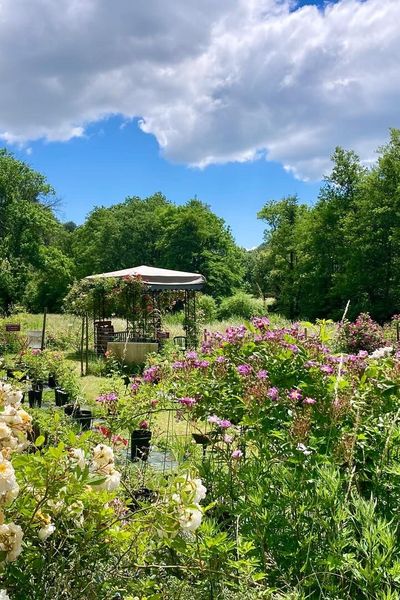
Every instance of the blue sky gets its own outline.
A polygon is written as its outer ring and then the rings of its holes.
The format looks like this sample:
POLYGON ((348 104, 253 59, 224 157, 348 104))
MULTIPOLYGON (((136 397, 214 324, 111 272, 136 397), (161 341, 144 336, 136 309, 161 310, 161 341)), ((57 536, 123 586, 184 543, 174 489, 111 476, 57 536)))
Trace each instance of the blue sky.
POLYGON ((182 0, 110 1, 100 0, 0 0, 0 141, 48 177, 62 201, 60 218, 81 223, 94 205, 112 205, 130 195, 146 196, 160 190, 173 202, 182 203, 196 195, 227 221, 238 243, 249 248, 261 243, 263 226, 255 217, 265 201, 296 193, 302 202, 315 202, 321 179, 330 169, 330 157, 336 145, 355 150, 366 165, 374 162, 376 148, 386 143, 389 127, 400 127, 400 69, 399 0, 298 0, 182 0))
POLYGON ((13 149, 17 156, 45 175, 56 190, 61 202, 58 215, 63 221, 72 220, 79 224, 83 222, 88 212, 96 205, 108 206, 121 201, 128 195, 147 196, 161 190, 174 203, 180 204, 195 196, 210 205, 217 214, 225 219, 239 244, 249 249, 262 241, 263 225, 255 216, 266 200, 297 193, 303 202, 313 202, 318 194, 319 183, 306 183, 297 180, 277 163, 267 161, 263 158, 245 163, 232 163, 221 165, 210 165, 204 168, 190 167, 174 164, 160 156, 159 146, 154 136, 142 132, 135 121, 127 122, 117 116, 88 127, 85 136, 65 142, 34 141, 24 150, 13 149))

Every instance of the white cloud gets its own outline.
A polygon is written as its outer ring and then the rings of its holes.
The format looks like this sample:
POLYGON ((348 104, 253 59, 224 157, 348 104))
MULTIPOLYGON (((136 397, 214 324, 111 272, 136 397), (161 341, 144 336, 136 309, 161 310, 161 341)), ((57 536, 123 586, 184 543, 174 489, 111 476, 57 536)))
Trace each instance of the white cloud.
POLYGON ((399 126, 400 84, 399 58, 400 50, 400 0, 342 0, 321 10, 311 5, 294 10, 294 2, 287 0, 148 0, 141 2, 125 0, 2 0, 0 4, 0 135, 7 143, 21 143, 43 137, 49 140, 64 140, 83 135, 87 124, 111 114, 121 114, 127 119, 140 116, 143 130, 156 136, 166 159, 204 167, 208 164, 251 160, 262 155, 279 162, 298 177, 318 178, 329 166, 329 156, 336 144, 354 148, 366 162, 374 157, 374 149, 386 139, 388 127, 399 126))

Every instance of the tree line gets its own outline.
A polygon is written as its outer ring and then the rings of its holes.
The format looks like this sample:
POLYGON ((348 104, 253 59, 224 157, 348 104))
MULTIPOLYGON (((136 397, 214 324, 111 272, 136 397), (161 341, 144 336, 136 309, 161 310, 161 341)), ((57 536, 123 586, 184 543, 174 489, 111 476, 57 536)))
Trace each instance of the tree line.
POLYGON ((0 311, 5 312, 17 304, 33 311, 41 311, 45 306, 51 311, 60 311, 70 283, 90 274, 145 264, 173 269, 203 273, 207 279, 206 292, 218 299, 230 296, 240 289, 259 297, 276 297, 275 309, 291 319, 340 318, 349 299, 351 316, 365 311, 382 322, 400 310, 400 130, 391 130, 389 142, 378 150, 376 162, 367 168, 354 152, 336 148, 332 158, 332 171, 323 181, 315 205, 303 205, 296 196, 268 201, 257 215, 266 225, 264 242, 255 250, 247 251, 237 246, 229 228, 207 205, 196 199, 178 206, 159 193, 144 199, 132 196, 110 207, 95 207, 82 225, 61 222, 57 215, 57 193, 42 175, 4 149, 0 151, 0 311))
POLYGON ((392 129, 388 143, 377 150, 377 161, 368 169, 354 152, 336 148, 332 158, 333 166, 331 174, 324 179, 316 203, 312 206, 301 204, 295 195, 280 200, 267 202, 257 216, 266 223, 265 243, 253 253, 248 271, 254 288, 277 299, 276 309, 291 318, 340 318, 350 299, 350 316, 354 317, 362 312, 368 312, 381 323, 400 311, 400 131, 392 129))

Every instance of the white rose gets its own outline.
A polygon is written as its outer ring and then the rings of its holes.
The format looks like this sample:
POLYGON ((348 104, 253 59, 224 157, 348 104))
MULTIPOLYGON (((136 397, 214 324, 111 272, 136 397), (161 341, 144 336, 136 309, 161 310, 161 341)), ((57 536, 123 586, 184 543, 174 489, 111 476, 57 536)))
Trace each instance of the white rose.
POLYGON ((202 484, 202 480, 198 478, 193 480, 193 482, 195 485, 196 490, 195 491, 194 503, 197 504, 206 497, 207 488, 202 484))
POLYGON ((83 470, 84 469, 86 464, 84 451, 82 449, 78 448, 79 449, 71 449, 69 453, 69 457, 71 461, 72 462, 83 470))
POLYGON ((15 406, 13 407, 19 408, 21 402, 23 397, 23 393, 20 391, 13 390, 8 393, 6 397, 5 403, 8 405, 15 406))
MULTIPOLYGON (((114 491, 120 484, 121 474, 118 470, 112 469, 108 474, 104 474, 105 478, 104 481, 94 486, 96 489, 101 490, 114 491)), ((103 474, 100 470, 97 474, 101 477, 103 474)))
POLYGON ((4 459, 2 454, 0 452, 0 493, 1 495, 14 489, 19 486, 16 481, 15 474, 12 464, 8 460, 4 459))
POLYGON ((114 454, 112 448, 104 444, 98 444, 93 450, 93 462, 97 467, 101 467, 114 462, 114 454))
POLYGON ((54 524, 51 523, 46 525, 39 529, 38 534, 38 538, 39 536, 40 540, 44 541, 54 532, 56 528, 55 528, 54 524))
POLYGON ((0 550, 6 552, 6 560, 9 562, 14 561, 18 557, 22 550, 22 543, 23 533, 21 527, 13 523, 6 524, 0 525, 0 550))
POLYGON ((179 518, 179 522, 182 529, 186 531, 194 531, 200 526, 202 519, 203 514, 200 508, 184 508, 181 512, 179 518))
POLYGON ((10 600, 10 598, 7 593, 6 590, 0 590, 0 600, 10 600))

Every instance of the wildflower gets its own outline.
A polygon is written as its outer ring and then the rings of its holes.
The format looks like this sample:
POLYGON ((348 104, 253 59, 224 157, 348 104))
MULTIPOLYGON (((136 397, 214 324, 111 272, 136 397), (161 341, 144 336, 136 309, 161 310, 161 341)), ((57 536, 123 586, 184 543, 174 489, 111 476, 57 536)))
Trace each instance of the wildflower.
POLYGON ((143 380, 146 382, 151 383, 155 383, 158 381, 160 373, 160 369, 158 365, 154 365, 146 369, 143 373, 143 380))
POLYGON ((216 415, 212 415, 208 417, 207 420, 210 424, 218 424, 220 420, 218 416, 216 415))
POLYGON ((186 358, 189 360, 196 360, 198 357, 198 355, 196 351, 190 351, 186 352, 186 358))
POLYGON ((223 438, 223 440, 226 444, 230 444, 232 443, 234 438, 232 438, 234 437, 226 434, 225 434, 223 438))
POLYGON ((242 364, 237 367, 237 372, 242 376, 247 376, 251 374, 252 370, 252 369, 251 365, 246 364, 242 364))
POLYGON ((359 351, 357 356, 360 358, 367 358, 368 356, 368 352, 364 350, 361 350, 359 351))
POLYGON ((226 358, 226 357, 221 355, 217 357, 215 362, 219 364, 221 364, 225 363, 227 359, 226 358))
POLYGON ((40 528, 38 532, 38 536, 41 541, 45 541, 56 529, 54 525, 55 524, 49 523, 40 528))
POLYGON ((265 369, 258 371, 256 376, 257 376, 258 379, 267 379, 268 377, 268 373, 265 369))
POLYGON ((267 396, 272 400, 277 400, 279 395, 279 392, 278 388, 274 387, 271 387, 267 392, 267 396))
POLYGON ((172 364, 172 368, 176 370, 179 369, 184 369, 186 365, 185 364, 184 362, 180 361, 176 361, 172 364))
POLYGON ((300 391, 296 389, 292 389, 288 394, 289 399, 295 401, 301 400, 302 396, 301 392, 300 391))
POLYGON ((222 429, 226 429, 232 426, 232 424, 229 420, 225 419, 219 419, 217 425, 222 429))
POLYGON ((179 398, 178 401, 179 403, 188 407, 190 407, 194 406, 197 402, 198 401, 194 398, 190 397, 181 397, 183 398, 179 398))
POLYGON ((270 324, 270 322, 267 317, 256 317, 252 319, 252 324, 257 328, 261 330, 264 329, 268 328, 268 327, 270 324))
POLYGON ((315 399, 310 397, 306 397, 303 401, 303 404, 308 405, 312 405, 316 403, 316 401, 315 399))
POLYGON ((239 449, 232 451, 231 457, 234 459, 239 459, 243 456, 243 452, 239 449))
POLYGON ((331 374, 335 371, 334 370, 330 365, 321 365, 320 367, 320 371, 325 374, 331 374))
POLYGON ((194 361, 194 367, 197 368, 207 368, 210 364, 210 362, 206 360, 196 361, 198 360, 194 361))
POLYGON ((0 525, 0 552, 6 552, 6 561, 9 562, 14 561, 20 554, 22 550, 22 543, 23 533, 21 527, 12 522, 8 524, 4 524, 0 525))
POLYGON ((145 420, 141 420, 143 421, 140 421, 139 426, 140 429, 148 429, 149 427, 149 422, 145 420))

